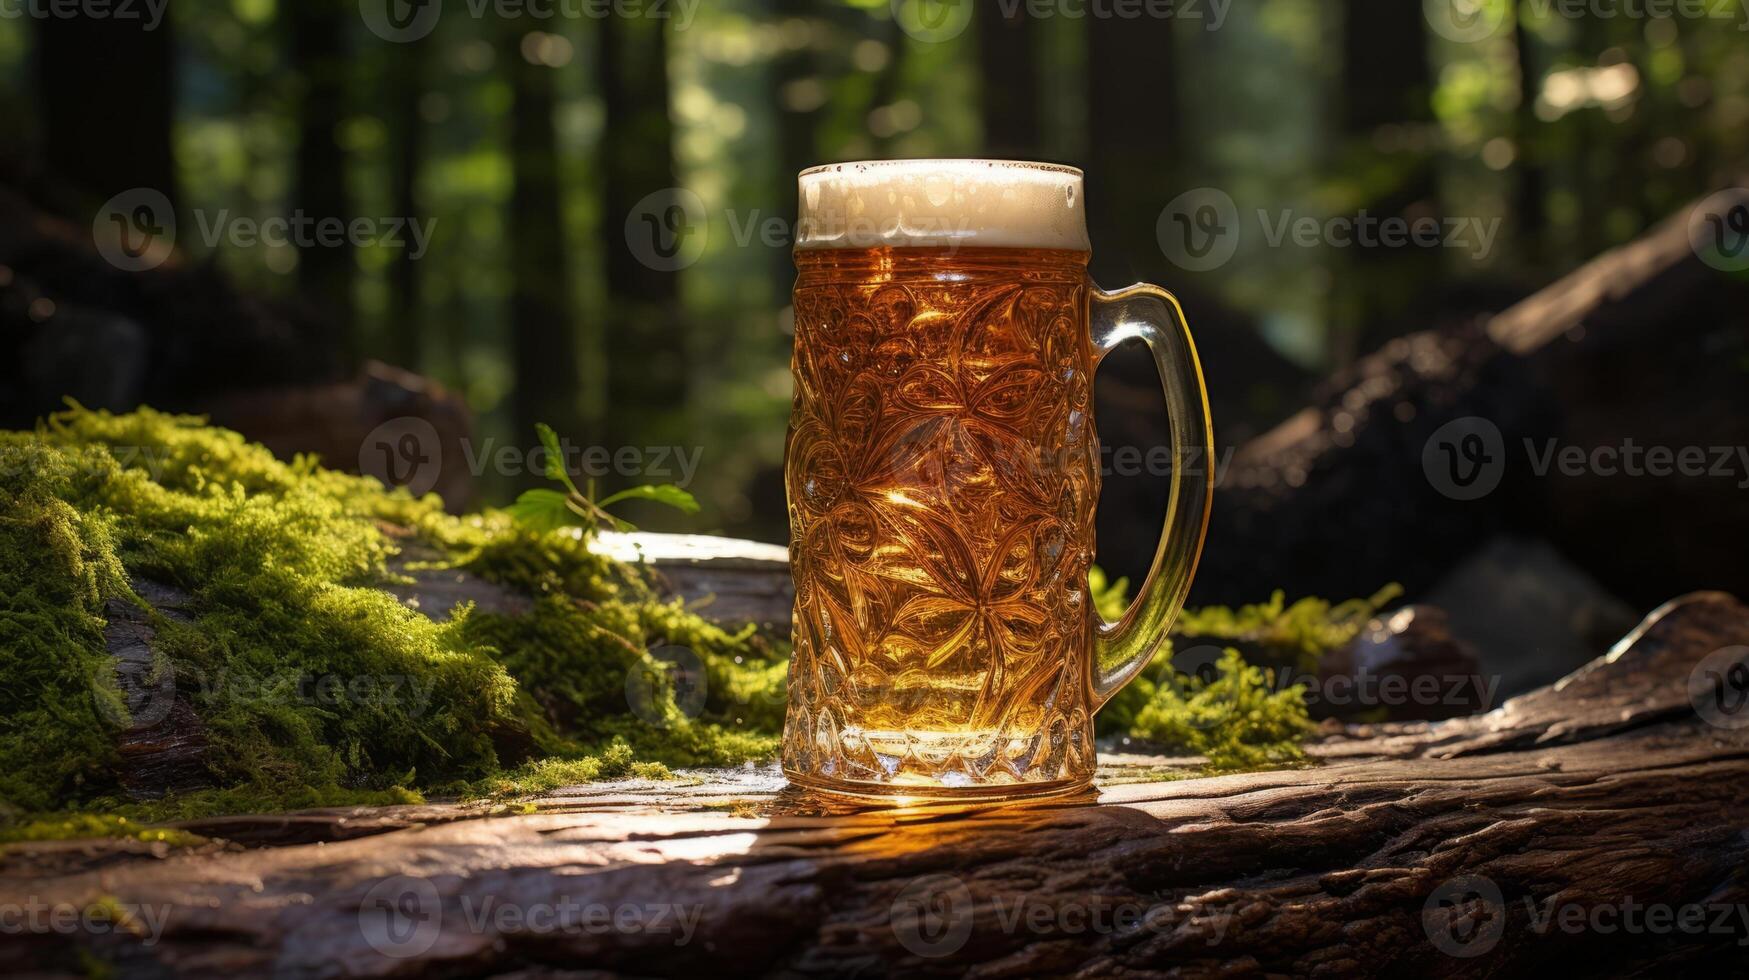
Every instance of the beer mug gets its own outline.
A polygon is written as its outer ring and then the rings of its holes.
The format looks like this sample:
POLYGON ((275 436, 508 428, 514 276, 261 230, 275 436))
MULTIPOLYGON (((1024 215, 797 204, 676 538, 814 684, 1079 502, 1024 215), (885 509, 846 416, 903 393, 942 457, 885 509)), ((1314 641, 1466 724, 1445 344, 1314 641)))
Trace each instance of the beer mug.
POLYGON ((1106 293, 1090 283, 1081 171, 1067 167, 1007 161, 917 160, 828 165, 802 172, 795 256, 793 402, 785 466, 795 604, 782 768, 793 784, 847 797, 985 800, 1077 792, 1089 786, 1095 769, 1093 714, 1150 661, 1183 604, 1202 547, 1212 492, 1212 428, 1200 366, 1181 308, 1171 293, 1149 284, 1106 293), (1117 623, 1103 622, 1088 593, 1102 460, 1093 419, 1092 379, 1104 355, 1129 338, 1150 346, 1162 379, 1175 460, 1162 540, 1137 599, 1117 623))

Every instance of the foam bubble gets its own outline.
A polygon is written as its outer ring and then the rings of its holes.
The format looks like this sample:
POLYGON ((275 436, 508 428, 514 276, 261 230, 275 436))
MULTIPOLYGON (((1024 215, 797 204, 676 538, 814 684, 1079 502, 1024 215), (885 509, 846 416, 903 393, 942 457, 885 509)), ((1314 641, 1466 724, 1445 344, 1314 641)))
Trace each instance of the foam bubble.
POLYGON ((799 175, 800 217, 796 249, 950 246, 1011 247, 1088 250, 1081 172, 1073 168, 1039 163, 986 160, 903 160, 848 163, 812 168, 799 175))

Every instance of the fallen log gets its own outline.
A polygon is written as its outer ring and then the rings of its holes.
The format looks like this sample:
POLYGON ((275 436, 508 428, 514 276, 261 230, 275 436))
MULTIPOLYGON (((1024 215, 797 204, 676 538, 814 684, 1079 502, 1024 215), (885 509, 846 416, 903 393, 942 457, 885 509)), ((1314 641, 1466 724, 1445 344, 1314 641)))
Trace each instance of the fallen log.
POLYGON ((211 844, 161 856, 120 844, 112 860, 55 858, 67 845, 28 845, 6 857, 0 891, 47 908, 129 910, 124 931, 91 924, 13 932, 0 938, 0 969, 75 969, 108 962, 127 974, 336 976, 488 975, 584 968, 616 974, 1033 976, 1174 971, 1185 975, 1530 973, 1551 965, 1613 974, 1743 966, 1749 926, 1733 916, 1749 906, 1749 713, 1731 679, 1749 658, 1749 606, 1712 592, 1665 605, 1608 654, 1557 684, 1473 718, 1349 729, 1315 747, 1317 767, 1189 780, 1167 760, 1129 760, 1104 768, 1098 801, 965 812, 940 806, 841 813, 784 791, 769 768, 699 773, 692 784, 622 783, 555 792, 531 815, 486 819, 490 811, 453 808, 380 820, 368 836, 307 843, 323 819, 341 826, 369 813, 332 811, 302 815, 292 844, 241 849, 211 844))
MULTIPOLYGON (((1749 455, 1749 400, 1740 365, 1749 353, 1749 283, 1704 262, 1690 243, 1688 208, 1640 239, 1604 254, 1494 318, 1451 330, 1429 330, 1401 337, 1324 384, 1309 406, 1273 430, 1244 443, 1218 475, 1212 523, 1192 594, 1192 604, 1230 604, 1283 588, 1291 595, 1357 595, 1397 580, 1418 598, 1492 535, 1508 531, 1546 540, 1612 592, 1641 610, 1671 594, 1706 586, 1749 592, 1749 571, 1733 542, 1749 539, 1749 511, 1741 503, 1749 455), (1674 458, 1684 450, 1702 452, 1700 465, 1675 469, 1674 458), (1646 454, 1653 447, 1671 456, 1654 471, 1646 454)), ((1153 545, 1150 539, 1109 541, 1117 568, 1145 567, 1153 545)))

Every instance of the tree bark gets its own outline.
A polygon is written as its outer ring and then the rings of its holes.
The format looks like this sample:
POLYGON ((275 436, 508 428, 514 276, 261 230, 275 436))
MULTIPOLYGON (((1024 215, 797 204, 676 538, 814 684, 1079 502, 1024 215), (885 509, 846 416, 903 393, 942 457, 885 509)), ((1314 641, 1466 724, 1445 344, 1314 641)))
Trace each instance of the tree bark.
POLYGON ((162 21, 148 30, 149 20, 79 15, 36 17, 36 71, 43 159, 47 171, 99 202, 133 188, 157 189, 179 207, 173 136, 176 78, 173 25, 167 7, 162 21))
MULTIPOLYGON (((298 137, 290 199, 287 203, 288 217, 317 223, 336 220, 350 224, 354 216, 347 181, 347 156, 340 142, 339 129, 347 113, 350 63, 345 31, 356 11, 338 0, 302 0, 282 7, 288 41, 287 62, 297 70, 299 87, 296 114, 298 137)), ((298 244, 298 278, 301 291, 335 321, 348 353, 355 358, 359 351, 354 308, 355 257, 352 245, 344 233, 337 242, 318 240, 312 223, 310 235, 298 244)))
POLYGON ((1698 662, 1722 647, 1749 641, 1749 609, 1728 595, 1694 594, 1654 613, 1616 654, 1480 718, 1350 730, 1316 747, 1317 768, 1160 782, 1170 760, 1108 760, 1097 805, 1058 804, 965 811, 943 806, 845 812, 784 791, 772 770, 711 771, 689 786, 632 782, 565 789, 541 801, 536 815, 481 820, 489 811, 442 807, 331 811, 202 822, 185 828, 265 845, 241 851, 208 844, 165 857, 128 842, 22 845, 0 872, 0 890, 79 909, 96 900, 154 911, 162 925, 150 944, 125 931, 76 929, 7 936, 0 966, 43 969, 107 961, 128 972, 227 977, 267 969, 287 975, 537 974, 574 967, 643 974, 1024 976, 1172 971, 1188 976, 1529 974, 1552 964, 1621 974, 1742 965, 1742 922, 1704 933, 1572 927, 1564 910, 1654 906, 1724 908, 1749 901, 1742 815, 1749 802, 1749 727, 1714 726, 1699 719, 1687 683, 1698 662), (592 929, 577 910, 597 906, 641 918, 592 929))
MULTIPOLYGON (((816 137, 828 97, 812 39, 796 47, 786 49, 772 61, 770 72, 772 97, 770 103, 776 113, 777 167, 772 198, 787 229, 797 229, 799 203, 797 175, 806 168, 829 161, 821 159, 816 137)), ((826 21, 808 0, 773 0, 773 13, 779 27, 797 18, 813 26, 813 30, 824 30, 826 21)), ((774 293, 780 304, 787 304, 795 274, 791 255, 785 249, 769 249, 774 293)))
MULTIPOLYGON (((425 81, 426 48, 424 41, 398 45, 390 55, 390 125, 393 142, 391 181, 396 217, 432 220, 421 210, 419 190, 425 131, 421 110, 425 81)), ((424 331, 426 325, 421 315, 419 265, 409 242, 397 252, 389 268, 389 314, 386 359, 409 371, 420 371, 426 351, 424 331)))
POLYGON ((1548 186, 1547 153, 1540 138, 1543 125, 1537 118, 1535 106, 1540 94, 1542 74, 1537 64, 1534 40, 1525 21, 1534 6, 1527 0, 1516 4, 1514 32, 1516 63, 1519 74, 1519 103, 1514 112, 1516 163, 1512 171, 1516 179, 1512 194, 1513 208, 1511 219, 1517 227, 1519 241, 1528 265, 1534 270, 1547 261, 1548 218, 1546 200, 1548 186))
POLYGON ((1183 127, 1172 17, 1145 16, 1138 18, 1094 17, 1087 20, 1088 169, 1092 177, 1087 202, 1090 236, 1097 246, 1091 268, 1096 282, 1123 284, 1155 278, 1163 265, 1155 235, 1155 217, 1178 192, 1188 146, 1183 127))
MULTIPOLYGON (((1440 218, 1432 148, 1437 138, 1431 100, 1433 81, 1428 52, 1427 24, 1421 6, 1392 0, 1348 0, 1342 26, 1340 131, 1344 139, 1338 167, 1345 170, 1354 162, 1381 160, 1387 177, 1371 181, 1370 196, 1351 205, 1373 217, 1440 218)), ((1437 281, 1444 249, 1420 247, 1392 247, 1376 244, 1343 250, 1337 262, 1330 339, 1330 363, 1337 368, 1350 366, 1359 354, 1390 338, 1410 312, 1427 305, 1426 283, 1437 281)))
POLYGON ((526 23, 509 32, 503 53, 511 77, 513 96, 510 123, 510 149, 513 183, 507 231, 511 277, 511 339, 515 386, 511 399, 515 441, 532 445, 536 423, 545 423, 567 437, 581 431, 576 329, 572 309, 558 155, 553 117, 555 106, 553 67, 531 61, 522 48, 524 30, 538 30, 538 24, 526 23))
POLYGON ((602 212, 599 224, 609 289, 603 348, 607 358, 606 415, 600 430, 607 446, 642 445, 687 406, 691 365, 681 308, 678 270, 652 267, 649 257, 685 247, 683 237, 703 232, 692 224, 706 215, 686 215, 684 228, 646 227, 634 213, 640 210, 668 212, 673 201, 648 196, 677 186, 669 105, 665 21, 608 17, 600 20, 597 82, 606 114, 601 138, 602 212), (673 231, 674 241, 653 241, 654 251, 631 247, 633 234, 665 235, 673 231))
POLYGON ((1034 19, 1023 8, 1016 8, 1011 16, 1005 15, 999 5, 987 5, 976 13, 976 21, 981 90, 980 106, 984 130, 984 153, 997 158, 1037 159, 1042 156, 1039 111, 1038 68, 1034 53, 1034 19))

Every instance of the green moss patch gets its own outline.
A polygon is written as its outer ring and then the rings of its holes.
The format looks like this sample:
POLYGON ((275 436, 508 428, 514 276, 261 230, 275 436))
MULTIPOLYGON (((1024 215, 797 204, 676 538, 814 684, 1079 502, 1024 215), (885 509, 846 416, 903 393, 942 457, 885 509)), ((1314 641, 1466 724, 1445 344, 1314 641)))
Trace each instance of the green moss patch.
POLYGON ((0 818, 86 807, 148 810, 154 818, 367 800, 416 799, 421 791, 545 784, 548 778, 599 778, 672 765, 737 762, 772 755, 781 721, 782 649, 746 633, 728 634, 674 603, 658 601, 639 570, 594 554, 574 532, 530 533, 496 511, 461 519, 445 514, 434 496, 420 500, 300 458, 287 462, 204 420, 143 410, 121 416, 73 408, 27 433, 0 433, 0 664, 11 682, 0 702, 0 818), (105 605, 115 600, 147 609, 156 671, 201 720, 208 790, 145 805, 124 803, 114 738, 129 718, 103 638, 105 605), (382 589, 398 580, 389 565, 409 539, 438 551, 444 563, 535 597, 534 612, 517 617, 474 614, 465 607, 434 623, 382 589), (650 649, 685 646, 705 666, 711 695, 700 714, 675 704, 671 663, 650 658, 650 649), (192 597, 175 615, 151 608, 129 585, 141 579, 161 583, 192 597), (630 670, 650 678, 628 698, 630 670))
MULTIPOLYGON (((1150 665, 1096 716, 1099 734, 1139 739, 1167 749, 1205 756, 1209 773, 1245 771, 1296 765, 1305 761, 1302 743, 1311 730, 1303 685, 1279 685, 1271 663, 1316 673, 1320 658, 1352 640, 1374 615, 1402 592, 1393 584, 1370 597, 1335 604, 1311 596, 1289 604, 1278 590, 1267 603, 1231 608, 1213 607, 1185 610, 1150 665), (1175 651, 1194 647, 1223 647, 1220 658, 1201 664, 1174 663, 1175 651), (1236 646, 1241 646, 1260 662, 1253 663, 1236 646)), ((1102 574, 1094 579, 1096 605, 1109 620, 1125 608, 1125 580, 1107 584, 1102 574)))

